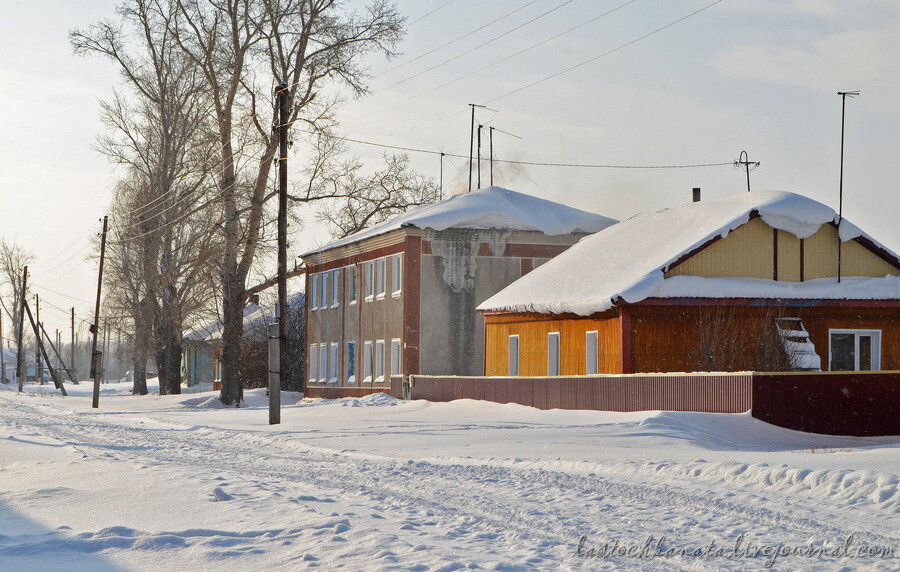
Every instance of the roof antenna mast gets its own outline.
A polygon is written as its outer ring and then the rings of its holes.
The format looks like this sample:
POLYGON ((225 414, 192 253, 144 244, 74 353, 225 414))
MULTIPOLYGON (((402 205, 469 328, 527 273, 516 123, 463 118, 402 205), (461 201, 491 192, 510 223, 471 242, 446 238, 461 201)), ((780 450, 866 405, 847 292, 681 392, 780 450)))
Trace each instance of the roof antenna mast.
POLYGON ((472 103, 467 104, 471 107, 470 136, 469 170, 468 192, 471 192, 472 188, 473 166, 474 141, 475 135, 475 108, 481 108, 496 112, 497 110, 486 107, 488 106, 472 103))
MULTIPOLYGON (((842 221, 842 199, 843 173, 844 155, 845 111, 846 98, 858 96, 861 93, 857 90, 855 91, 845 91, 837 92, 842 98, 841 144, 839 192, 838 232, 842 221)), ((841 243, 840 236, 838 236, 838 253, 837 276, 837 281, 841 283, 841 243)))

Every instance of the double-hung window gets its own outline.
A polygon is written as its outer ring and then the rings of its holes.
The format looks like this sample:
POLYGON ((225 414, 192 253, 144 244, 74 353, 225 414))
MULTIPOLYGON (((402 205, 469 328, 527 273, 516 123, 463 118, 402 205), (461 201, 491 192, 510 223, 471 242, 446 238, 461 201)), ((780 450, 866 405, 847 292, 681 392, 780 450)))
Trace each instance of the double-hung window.
POLYGON ((365 341, 364 344, 363 369, 363 382, 368 383, 372 383, 373 380, 372 376, 373 368, 373 346, 371 341, 365 341))
POLYGON ((309 371, 308 378, 310 383, 316 383, 318 378, 317 377, 317 363, 318 359, 317 350, 317 344, 310 344, 309 363, 309 371))
POLYGON ((390 372, 392 376, 399 376, 401 373, 401 339, 391 339, 390 372))
POLYGON ((508 341, 508 376, 519 376, 519 335, 510 335, 508 341))
POLYGON ((384 380, 385 343, 384 340, 377 340, 375 344, 375 354, 374 358, 375 364, 375 382, 383 382, 384 380))
POLYGON ((355 384, 356 380, 356 342, 347 342, 347 374, 346 383, 349 385, 355 384))
POLYGON ((588 331, 585 338, 586 344, 586 366, 585 373, 589 375, 598 373, 598 355, 599 351, 598 338, 598 331, 588 331))
POLYGON ((369 261, 365 263, 365 273, 364 278, 365 294, 367 302, 374 297, 374 261, 369 261))
POLYGON ((357 301, 357 268, 355 265, 347 268, 345 278, 345 287, 347 294, 348 304, 355 304, 357 301))
POLYGON ((548 334, 548 342, 547 361, 548 365, 547 374, 549 376, 556 376, 560 375, 560 336, 559 332, 552 332, 548 334))
POLYGON ((309 300, 309 307, 313 310, 317 308, 318 300, 318 293, 317 293, 319 286, 318 275, 319 274, 315 273, 310 276, 309 285, 310 285, 309 300))
POLYGON ((375 294, 376 298, 383 298, 385 293, 385 274, 386 258, 380 258, 375 261, 375 294))
POLYGON ((324 309, 329 307, 329 293, 328 289, 329 279, 330 272, 320 272, 321 283, 320 308, 324 309))
POLYGON ((401 294, 402 286, 402 254, 398 254, 391 257, 391 284, 392 296, 396 297, 401 294))
POLYGON ((328 343, 321 343, 319 346, 319 356, 318 375, 320 383, 325 383, 328 379, 327 361, 328 343))
POLYGON ((338 307, 340 300, 340 269, 335 269, 331 271, 331 283, 332 281, 331 290, 331 307, 338 307))
POLYGON ((829 334, 829 371, 873 371, 880 370, 881 344, 881 330, 830 329, 829 334))
POLYGON ((330 348, 330 372, 329 383, 337 383, 339 374, 339 365, 340 343, 331 343, 330 348))

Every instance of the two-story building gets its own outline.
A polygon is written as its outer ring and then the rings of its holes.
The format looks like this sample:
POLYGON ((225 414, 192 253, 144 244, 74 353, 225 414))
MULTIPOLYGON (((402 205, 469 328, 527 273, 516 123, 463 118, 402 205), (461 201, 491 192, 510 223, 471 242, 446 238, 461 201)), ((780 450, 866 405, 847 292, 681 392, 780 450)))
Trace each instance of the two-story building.
POLYGON ((495 186, 410 210, 383 223, 305 253, 307 305, 307 396, 334 397, 361 395, 390 389, 392 379, 397 385, 403 376, 413 374, 475 375, 483 374, 483 325, 475 309, 477 305, 587 235, 616 223, 614 219, 495 186))

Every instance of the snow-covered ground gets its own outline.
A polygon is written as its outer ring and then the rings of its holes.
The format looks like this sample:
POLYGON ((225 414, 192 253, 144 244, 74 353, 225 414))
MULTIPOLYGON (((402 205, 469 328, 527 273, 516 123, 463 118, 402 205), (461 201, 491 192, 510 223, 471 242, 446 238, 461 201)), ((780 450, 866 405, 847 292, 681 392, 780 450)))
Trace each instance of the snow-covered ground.
POLYGON ((843 438, 803 434, 766 425, 747 415, 656 412, 622 413, 552 410, 465 400, 450 403, 400 402, 383 395, 334 401, 302 400, 285 393, 282 425, 268 426, 264 392, 248 392, 248 408, 223 409, 212 392, 165 396, 130 396, 127 384, 104 384, 99 411, 90 408, 90 384, 83 382, 62 399, 51 385, 29 385, 24 395, 0 385, 0 569, 283 569, 312 566, 366 569, 451 570, 467 567, 491 569, 644 568, 659 569, 762 568, 774 558, 774 569, 900 568, 900 438, 843 438), (893 549, 894 555, 859 556, 863 547, 893 549), (812 546, 818 553, 787 555, 783 552, 812 546), (684 552, 705 550, 703 557, 684 552))

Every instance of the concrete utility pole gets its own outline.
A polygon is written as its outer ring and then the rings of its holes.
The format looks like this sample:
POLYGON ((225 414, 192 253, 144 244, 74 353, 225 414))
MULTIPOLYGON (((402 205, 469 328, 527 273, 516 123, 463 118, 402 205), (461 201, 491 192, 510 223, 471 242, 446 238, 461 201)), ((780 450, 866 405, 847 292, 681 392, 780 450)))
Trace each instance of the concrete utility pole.
POLYGON ((25 297, 27 282, 28 267, 26 265, 23 270, 19 314, 19 322, 17 328, 17 353, 16 374, 18 382, 18 391, 22 392, 24 388, 24 382, 27 371, 26 372, 23 345, 23 329, 24 317, 25 297))
MULTIPOLYGON (((857 91, 848 91, 838 92, 842 99, 841 143, 840 171, 839 186, 839 199, 838 230, 842 222, 842 191, 843 175, 844 153, 845 117, 845 110, 846 98, 858 96, 861 92, 857 91)), ((842 245, 839 236, 838 241, 838 253, 837 276, 837 281, 841 283, 841 261, 842 245)))
POLYGON ((90 372, 93 380, 92 407, 99 408, 100 378, 97 369, 99 365, 99 357, 97 354, 97 332, 99 325, 99 317, 101 298, 101 292, 107 230, 108 217, 104 215, 101 239, 101 247, 98 277, 98 281, 94 319, 91 329, 92 337, 91 364, 90 372))
POLYGON ((269 424, 279 424, 281 418, 280 411, 281 405, 280 392, 289 368, 287 362, 287 335, 286 326, 287 304, 286 279, 287 256, 286 252, 287 240, 287 186, 288 122, 290 93, 285 80, 276 87, 275 94, 278 100, 278 135, 279 139, 278 174, 279 189, 277 230, 278 246, 278 266, 277 270, 278 288, 278 303, 276 312, 279 355, 278 364, 278 375, 269 375, 269 424))

